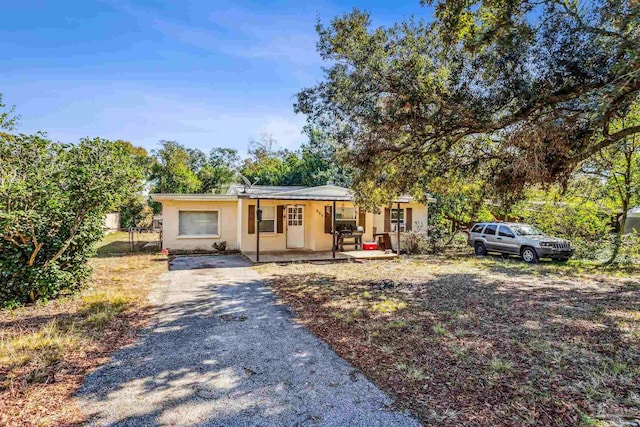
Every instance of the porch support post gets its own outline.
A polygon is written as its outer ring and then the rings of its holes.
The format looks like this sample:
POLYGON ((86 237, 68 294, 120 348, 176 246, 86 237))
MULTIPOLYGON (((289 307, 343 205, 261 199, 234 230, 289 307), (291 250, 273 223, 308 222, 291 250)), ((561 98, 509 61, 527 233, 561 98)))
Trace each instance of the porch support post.
POLYGON ((336 257, 336 202, 334 199, 333 203, 332 214, 332 254, 334 260, 336 257))
POLYGON ((255 219, 256 221, 256 262, 258 263, 260 260, 260 231, 258 219, 258 214, 260 207, 260 200, 258 197, 257 202, 255 219))
POLYGON ((397 205, 397 254, 399 257, 400 253, 400 240, 401 236, 400 231, 400 220, 399 222, 400 216, 400 202, 398 202, 397 205))

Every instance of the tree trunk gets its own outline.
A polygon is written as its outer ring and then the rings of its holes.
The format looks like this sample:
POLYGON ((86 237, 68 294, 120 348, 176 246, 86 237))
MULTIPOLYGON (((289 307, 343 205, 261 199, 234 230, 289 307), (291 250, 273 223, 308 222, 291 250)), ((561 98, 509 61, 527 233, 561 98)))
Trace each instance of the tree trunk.
POLYGON ((614 239, 613 246, 613 250, 609 260, 605 261, 605 265, 611 265, 615 263, 619 253, 622 243, 622 237, 624 233, 625 226, 627 218, 628 204, 623 202, 623 213, 620 222, 620 226, 618 230, 614 239))
POLYGON ((605 265, 611 265, 615 263, 622 245, 622 238, 625 229, 629 207, 631 200, 632 162, 633 151, 631 150, 625 153, 625 158, 626 164, 624 178, 624 187, 622 193, 622 215, 619 229, 614 239, 613 250, 611 256, 605 265))
POLYGON ((455 221, 452 221, 451 232, 449 238, 444 244, 444 246, 449 246, 453 241, 455 237, 460 230, 459 224, 455 221))

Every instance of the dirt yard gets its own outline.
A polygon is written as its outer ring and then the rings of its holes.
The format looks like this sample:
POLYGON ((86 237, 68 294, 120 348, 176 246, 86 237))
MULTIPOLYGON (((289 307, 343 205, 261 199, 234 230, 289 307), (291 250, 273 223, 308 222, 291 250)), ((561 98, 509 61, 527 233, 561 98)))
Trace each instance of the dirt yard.
MULTIPOLYGON (((91 260, 94 271, 93 279, 85 291, 59 300, 14 309, 0 311, 0 425, 13 426, 52 426, 80 424, 84 419, 73 402, 72 396, 86 374, 105 361, 117 349, 132 342, 140 328, 144 325, 149 313, 146 297, 150 286, 166 268, 166 256, 140 252, 130 253, 126 233, 114 233, 105 237, 98 249, 97 257, 91 260)), ((142 238, 136 244, 137 249, 145 243, 142 238)))
POLYGON ((272 286, 283 302, 291 306, 300 320, 378 385, 397 397, 397 405, 413 410, 426 425, 559 425, 568 426, 610 425, 640 418, 640 273, 637 269, 604 271, 589 267, 545 263, 529 266, 516 259, 463 257, 431 257, 325 265, 300 264, 282 265, 269 264, 255 268, 271 280, 272 286))

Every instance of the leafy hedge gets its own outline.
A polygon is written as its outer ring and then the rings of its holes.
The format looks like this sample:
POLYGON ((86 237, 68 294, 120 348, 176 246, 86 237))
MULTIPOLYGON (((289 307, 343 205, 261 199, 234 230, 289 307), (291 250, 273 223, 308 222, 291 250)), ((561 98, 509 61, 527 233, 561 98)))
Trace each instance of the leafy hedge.
POLYGON ((52 142, 44 134, 28 135, 14 135, 0 133, 0 276, 0 304, 4 305, 57 297, 62 293, 77 290, 91 275, 87 260, 93 253, 94 244, 104 235, 104 216, 132 193, 136 192, 142 185, 142 172, 127 144, 99 139, 83 139, 78 144, 70 145, 52 142))

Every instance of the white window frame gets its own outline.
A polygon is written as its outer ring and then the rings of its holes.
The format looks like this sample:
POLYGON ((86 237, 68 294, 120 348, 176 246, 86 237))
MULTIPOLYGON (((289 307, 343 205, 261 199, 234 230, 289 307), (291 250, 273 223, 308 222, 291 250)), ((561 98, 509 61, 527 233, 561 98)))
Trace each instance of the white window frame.
MULTIPOLYGON (((393 218, 394 214, 393 216, 394 211, 398 212, 398 208, 391 208, 390 215, 390 231, 393 232, 397 232, 398 230, 397 226, 398 222, 398 220, 393 218)), ((402 217, 401 217, 399 222, 400 226, 400 232, 405 232, 406 230, 406 208, 400 208, 400 212, 402 213, 402 217)))
MULTIPOLYGON (((261 211, 262 209, 263 221, 265 220, 264 213, 264 208, 273 208, 273 217, 272 219, 268 219, 269 221, 273 220, 273 231, 259 231, 261 236, 265 236, 276 235, 277 233, 277 206, 275 205, 261 205, 260 207, 261 211)), ((256 225, 259 229, 260 224, 258 222, 256 225)))
POLYGON ((177 239, 213 239, 221 237, 220 232, 220 223, 221 213, 219 209, 178 209, 178 232, 177 239), (180 234, 180 223, 179 225, 180 217, 180 212, 217 212, 217 226, 218 234, 212 235, 184 235, 180 234))

